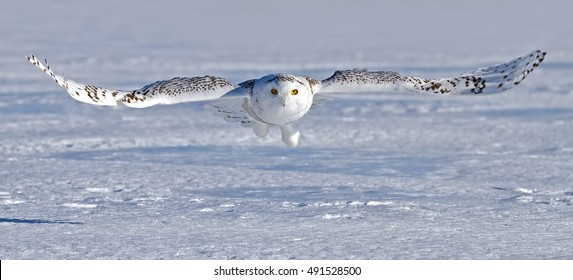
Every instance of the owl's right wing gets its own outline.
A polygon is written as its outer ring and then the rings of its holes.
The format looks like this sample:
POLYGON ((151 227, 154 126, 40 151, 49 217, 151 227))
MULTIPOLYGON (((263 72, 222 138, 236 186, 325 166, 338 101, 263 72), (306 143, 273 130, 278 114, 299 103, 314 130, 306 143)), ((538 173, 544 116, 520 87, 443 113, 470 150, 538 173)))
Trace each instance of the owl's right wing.
POLYGON ((143 108, 160 104, 172 104, 186 102, 209 101, 220 99, 235 98, 241 99, 249 96, 249 89, 229 82, 223 78, 211 76, 195 77, 176 77, 169 80, 159 81, 147 85, 140 89, 127 91, 121 90, 106 89, 101 87, 89 85, 85 85, 55 74, 51 69, 40 62, 33 54, 26 58, 33 64, 50 76, 59 85, 65 89, 71 97, 78 101, 90 104, 97 105, 115 106, 120 102, 129 107, 138 108, 143 108))
POLYGON ((381 71, 353 70, 337 71, 330 77, 320 82, 320 93, 351 93, 374 92, 409 92, 443 94, 469 95, 498 93, 509 89, 518 84, 545 59, 546 52, 536 50, 524 56, 517 58, 506 63, 478 69, 472 72, 458 75, 452 77, 435 79, 427 79, 403 75, 395 72, 381 71))

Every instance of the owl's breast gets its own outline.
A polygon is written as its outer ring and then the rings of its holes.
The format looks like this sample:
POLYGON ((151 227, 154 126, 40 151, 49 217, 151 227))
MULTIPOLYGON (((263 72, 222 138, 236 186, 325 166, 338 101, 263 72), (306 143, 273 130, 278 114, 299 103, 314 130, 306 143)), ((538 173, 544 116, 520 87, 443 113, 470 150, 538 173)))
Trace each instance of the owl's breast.
POLYGON ((265 95, 267 96, 254 94, 250 100, 250 106, 251 112, 248 112, 251 116, 265 123, 275 125, 283 125, 292 123, 297 121, 305 115, 309 110, 312 104, 312 96, 299 96, 301 97, 287 95, 281 96, 265 95))

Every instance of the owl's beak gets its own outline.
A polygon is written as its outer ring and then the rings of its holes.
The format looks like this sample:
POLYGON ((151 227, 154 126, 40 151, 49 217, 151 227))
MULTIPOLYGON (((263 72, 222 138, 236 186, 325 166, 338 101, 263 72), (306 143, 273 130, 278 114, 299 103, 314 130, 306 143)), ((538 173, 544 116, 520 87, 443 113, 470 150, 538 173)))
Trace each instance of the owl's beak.
POLYGON ((281 102, 281 104, 284 106, 282 107, 286 106, 287 100, 288 95, 286 95, 280 98, 281 102))

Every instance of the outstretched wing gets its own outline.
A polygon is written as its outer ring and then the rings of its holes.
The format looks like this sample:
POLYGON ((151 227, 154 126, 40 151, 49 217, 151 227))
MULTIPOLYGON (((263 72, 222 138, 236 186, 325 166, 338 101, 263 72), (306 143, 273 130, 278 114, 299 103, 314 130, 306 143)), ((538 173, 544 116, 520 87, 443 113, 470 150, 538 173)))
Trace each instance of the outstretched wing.
POLYGON ((227 98, 248 96, 248 92, 243 88, 229 82, 222 78, 212 76, 194 77, 176 77, 169 80, 160 81, 147 85, 140 89, 128 91, 107 89, 95 86, 82 84, 55 74, 48 66, 43 64, 32 54, 26 58, 33 64, 50 76, 59 85, 65 89, 71 97, 81 102, 97 105, 115 106, 120 102, 129 107, 142 108, 160 104, 172 104, 186 102, 203 101, 214 100, 223 97, 227 98))
POLYGON ((250 127, 252 122, 251 118, 247 112, 248 108, 246 102, 248 102, 248 98, 236 98, 232 99, 223 99, 217 100, 205 105, 205 108, 212 110, 215 115, 223 117, 224 121, 235 123, 239 123, 245 127, 250 127))
POLYGON ((432 80, 402 75, 395 72, 380 71, 376 72, 364 70, 353 70, 337 71, 330 77, 322 81, 320 93, 330 93, 341 92, 345 93, 364 92, 408 92, 464 95, 469 94, 487 94, 498 93, 509 89, 518 84, 543 61, 547 52, 537 50, 506 63, 478 69, 470 73, 461 74, 453 77, 436 79, 432 80))
MULTIPOLYGON (((215 115, 223 117, 224 121, 231 122, 239 123, 245 127, 251 127, 253 120, 258 118, 254 113, 248 103, 249 99, 246 97, 241 98, 234 98, 222 99, 216 100, 205 105, 205 108, 209 109, 213 111, 215 115)), ((245 81, 239 84, 239 87, 245 91, 251 93, 255 81, 254 79, 245 81)))

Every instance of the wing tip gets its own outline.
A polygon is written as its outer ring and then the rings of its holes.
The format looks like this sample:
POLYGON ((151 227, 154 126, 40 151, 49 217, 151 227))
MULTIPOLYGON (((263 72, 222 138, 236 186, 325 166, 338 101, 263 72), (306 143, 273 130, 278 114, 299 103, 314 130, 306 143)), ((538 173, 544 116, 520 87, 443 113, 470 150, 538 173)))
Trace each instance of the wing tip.
POLYGON ((26 58, 29 62, 36 66, 41 68, 41 66, 43 66, 40 60, 32 53, 28 55, 27 54, 26 58))
MULTIPOLYGON (((544 60, 547 54, 547 52, 540 49, 530 52, 526 57, 525 61, 527 61, 525 65, 522 68, 519 75, 514 79, 513 84, 516 85, 520 84, 533 70, 540 66, 540 65, 544 60)), ((521 61, 521 57, 517 59, 521 61)))
POLYGON ((547 52, 539 49, 535 51, 537 52, 536 58, 533 64, 533 67, 538 67, 545 58, 545 57, 547 54, 547 52))
POLYGON ((29 62, 43 71, 47 74, 51 76, 52 78, 56 80, 58 78, 57 75, 54 74, 50 67, 47 59, 45 57, 44 59, 44 63, 43 63, 32 53, 27 56, 26 57, 26 58, 29 62))
POLYGON ((526 55, 518 58, 513 61, 517 61, 524 60, 528 62, 530 62, 525 65, 529 67, 529 63, 534 68, 540 65, 540 64, 545 58, 547 54, 547 52, 540 49, 539 49, 532 51, 526 55))

